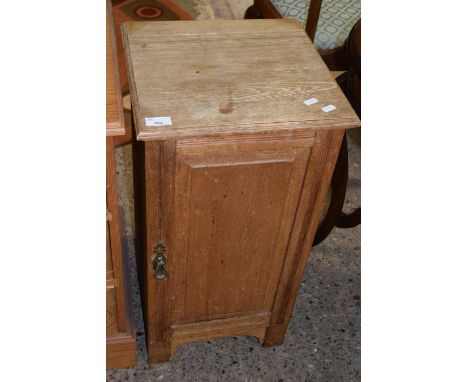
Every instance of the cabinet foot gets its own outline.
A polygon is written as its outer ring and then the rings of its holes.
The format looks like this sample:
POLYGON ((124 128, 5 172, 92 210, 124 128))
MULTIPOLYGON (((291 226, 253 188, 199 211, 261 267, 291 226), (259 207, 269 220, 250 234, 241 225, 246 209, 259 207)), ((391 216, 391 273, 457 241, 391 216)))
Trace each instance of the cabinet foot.
POLYGON ((171 347, 171 342, 160 342, 158 343, 148 344, 148 355, 150 363, 155 363, 168 362, 172 354, 171 347))
POLYGON ((136 343, 135 339, 132 334, 128 333, 119 333, 113 336, 107 337, 106 346, 106 368, 130 368, 135 366, 136 362, 136 343))
POLYGON ((264 347, 269 347, 278 346, 282 344, 287 330, 287 325, 272 325, 267 328, 264 339, 262 345, 264 347))

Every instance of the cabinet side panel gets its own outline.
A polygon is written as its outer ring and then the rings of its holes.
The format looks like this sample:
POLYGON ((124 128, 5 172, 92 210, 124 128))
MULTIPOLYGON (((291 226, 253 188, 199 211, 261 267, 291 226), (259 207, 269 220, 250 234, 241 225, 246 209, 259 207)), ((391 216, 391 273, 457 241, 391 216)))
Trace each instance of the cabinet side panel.
POLYGON ((265 338, 265 345, 277 345, 282 342, 291 315, 293 310, 297 294, 307 262, 311 247, 333 171, 344 132, 343 130, 318 131, 317 141, 312 150, 302 191, 298 210, 296 214, 285 263, 281 275, 272 313, 271 324, 265 338))

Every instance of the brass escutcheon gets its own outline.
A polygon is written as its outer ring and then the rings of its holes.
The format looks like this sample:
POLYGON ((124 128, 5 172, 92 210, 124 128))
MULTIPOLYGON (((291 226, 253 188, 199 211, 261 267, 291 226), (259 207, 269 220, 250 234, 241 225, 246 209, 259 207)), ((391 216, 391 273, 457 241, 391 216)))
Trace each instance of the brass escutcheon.
POLYGON ((166 256, 165 258, 166 247, 162 243, 158 243, 153 249, 154 256, 152 262, 154 272, 153 277, 158 280, 163 280, 167 278, 166 263, 166 256))

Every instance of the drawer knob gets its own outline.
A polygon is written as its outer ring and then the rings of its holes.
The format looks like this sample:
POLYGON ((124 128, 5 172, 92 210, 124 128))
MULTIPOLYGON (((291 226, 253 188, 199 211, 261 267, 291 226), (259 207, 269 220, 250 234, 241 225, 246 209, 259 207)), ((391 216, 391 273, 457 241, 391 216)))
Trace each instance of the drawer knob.
POLYGON ((166 248, 162 243, 158 243, 153 249, 153 257, 152 264, 154 272, 153 277, 158 280, 163 280, 167 278, 166 263, 167 261, 165 256, 166 248))

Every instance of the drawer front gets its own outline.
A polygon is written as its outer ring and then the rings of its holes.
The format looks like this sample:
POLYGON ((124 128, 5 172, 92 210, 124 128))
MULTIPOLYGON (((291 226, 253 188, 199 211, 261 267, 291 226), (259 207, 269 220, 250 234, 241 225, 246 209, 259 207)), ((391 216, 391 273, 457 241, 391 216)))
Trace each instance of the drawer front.
POLYGON ((168 252, 169 267, 171 271, 172 324, 181 324, 240 316, 271 311, 286 253, 311 149, 311 142, 307 140, 295 140, 287 143, 267 142, 251 142, 222 140, 217 144, 192 141, 180 142, 176 148, 172 248, 168 252))

